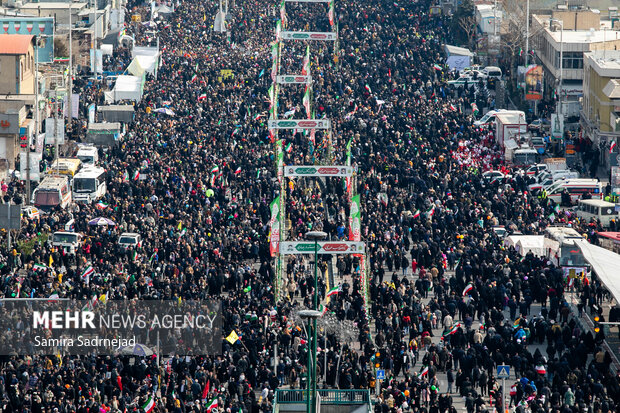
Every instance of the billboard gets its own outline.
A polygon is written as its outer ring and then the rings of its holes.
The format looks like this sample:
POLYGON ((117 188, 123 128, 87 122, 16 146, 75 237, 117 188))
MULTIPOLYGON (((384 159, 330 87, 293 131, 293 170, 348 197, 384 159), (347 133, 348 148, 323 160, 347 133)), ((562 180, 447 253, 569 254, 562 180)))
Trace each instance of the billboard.
POLYGON ((543 70, 542 66, 538 65, 531 65, 527 67, 525 74, 526 100, 542 100, 543 82, 543 70))

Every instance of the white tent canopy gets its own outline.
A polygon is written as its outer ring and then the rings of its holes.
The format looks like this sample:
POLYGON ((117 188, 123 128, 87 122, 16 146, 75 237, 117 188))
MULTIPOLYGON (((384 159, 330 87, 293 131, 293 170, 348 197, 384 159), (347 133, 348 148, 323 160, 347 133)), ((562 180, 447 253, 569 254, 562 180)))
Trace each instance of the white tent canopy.
POLYGON ((537 256, 542 257, 546 256, 545 250, 544 239, 544 235, 512 235, 507 237, 504 241, 505 246, 509 247, 512 246, 523 256, 530 252, 537 256))
POLYGON ((575 240, 575 244, 579 247, 586 261, 591 265, 593 270, 617 302, 620 302, 620 273, 617 268, 620 268, 620 255, 604 248, 593 245, 584 240, 575 240))
POLYGON ((135 62, 139 63, 139 66, 146 72, 150 74, 156 75, 157 73, 160 53, 157 47, 150 47, 138 46, 133 48, 133 55, 134 59, 130 65, 128 69, 132 73, 130 69, 132 64, 135 62))
POLYGON ((109 102, 116 102, 124 100, 141 101, 144 82, 143 77, 122 75, 117 77, 116 83, 112 91, 106 94, 106 100, 109 102))

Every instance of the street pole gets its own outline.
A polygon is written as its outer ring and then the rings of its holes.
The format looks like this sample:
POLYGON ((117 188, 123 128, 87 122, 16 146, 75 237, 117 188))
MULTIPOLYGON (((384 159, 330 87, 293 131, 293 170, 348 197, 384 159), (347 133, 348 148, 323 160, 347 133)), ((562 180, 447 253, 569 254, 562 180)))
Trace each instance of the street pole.
POLYGON ((530 6, 530 2, 531 1, 527 0, 526 7, 526 28, 525 49, 525 67, 526 69, 528 65, 529 55, 529 22, 530 6))
MULTIPOLYGON (((313 318, 312 327, 313 325, 312 338, 312 366, 310 363, 310 354, 309 357, 309 376, 311 375, 312 379, 312 383, 309 382, 308 387, 309 400, 308 401, 308 413, 316 413, 316 399, 317 385, 316 381, 317 377, 316 373, 317 365, 317 323, 316 318, 313 318), (312 387, 312 391, 310 395, 310 385, 312 387)), ((311 231, 306 234, 306 238, 315 241, 314 258, 315 258, 314 267, 314 283, 313 306, 314 312, 318 311, 318 241, 327 237, 327 233, 320 231, 311 231)), ((310 328, 310 318, 307 322, 310 328)))
MULTIPOLYGON (((313 360, 312 383, 312 398, 311 402, 312 408, 312 413, 316 413, 316 405, 317 383, 317 362, 318 364, 317 355, 317 321, 315 317, 313 320, 313 331, 312 350, 313 360)), ((313 306, 313 310, 318 310, 318 239, 315 238, 315 252, 314 256, 315 260, 314 271, 314 287, 313 306)))
POLYGON ((497 34, 497 0, 494 0, 494 36, 498 35, 497 34))
POLYGON ((560 23, 561 28, 560 45, 560 70, 558 99, 558 115, 562 115, 562 97, 563 75, 563 21, 558 20, 560 23))
POLYGON ((72 65, 73 61, 72 56, 72 10, 71 3, 69 3, 69 71, 67 104, 68 104, 67 112, 68 116, 68 130, 72 131, 72 89, 73 83, 72 76, 73 78, 72 65))
POLYGON ((93 44, 93 60, 94 78, 94 82, 96 82, 98 78, 97 73, 97 19, 97 5, 96 0, 93 0, 94 27, 93 44))
MULTIPOLYGON (((35 120, 35 140, 38 139, 39 131, 39 94, 38 71, 38 50, 40 37, 36 35, 35 40, 35 57, 34 55, 35 63, 35 110, 34 114, 35 120)), ((26 189, 27 205, 31 204, 30 203, 31 193, 31 162, 30 158, 31 156, 30 151, 31 143, 29 138, 25 149, 26 157, 26 189)))
POLYGON ((504 412, 506 411, 508 407, 506 404, 506 383, 505 378, 502 378, 502 412, 504 412))

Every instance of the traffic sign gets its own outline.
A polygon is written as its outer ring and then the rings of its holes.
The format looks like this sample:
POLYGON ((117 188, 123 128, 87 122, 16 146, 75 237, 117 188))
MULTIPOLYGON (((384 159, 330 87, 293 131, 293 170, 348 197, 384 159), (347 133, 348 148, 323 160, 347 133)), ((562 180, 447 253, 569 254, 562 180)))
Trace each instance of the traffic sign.
POLYGON ((280 35, 283 40, 306 40, 329 41, 335 41, 337 38, 337 32, 315 32, 293 31, 282 31, 280 35))
MULTIPOLYGON (((318 242, 318 254, 361 254, 365 253, 365 244, 362 242, 340 241, 333 242, 329 241, 318 242)), ((280 254, 288 255, 297 254, 315 254, 315 243, 311 241, 282 241, 280 244, 280 254)))
POLYGON ((510 378, 510 366, 506 365, 498 365, 497 368, 497 378, 500 378, 505 379, 510 378))
POLYGON ((311 75, 278 75, 276 78, 276 82, 279 84, 307 84, 312 83, 312 79, 311 75))
POLYGON ((330 120, 326 119, 289 119, 287 120, 268 120, 268 128, 271 129, 330 129, 330 120))
POLYGON ((285 176, 290 177, 346 177, 351 176, 353 172, 353 168, 349 166, 286 166, 284 169, 285 176))
POLYGON ((385 378, 385 370, 376 370, 376 379, 379 380, 384 380, 385 378))

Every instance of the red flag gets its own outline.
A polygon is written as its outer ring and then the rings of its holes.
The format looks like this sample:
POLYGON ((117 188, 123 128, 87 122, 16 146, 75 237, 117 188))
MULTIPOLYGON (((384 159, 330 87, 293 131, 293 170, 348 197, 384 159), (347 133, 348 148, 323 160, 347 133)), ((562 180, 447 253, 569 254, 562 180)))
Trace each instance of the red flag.
POLYGON ((123 391, 122 380, 121 376, 119 374, 117 377, 117 382, 119 389, 120 387, 121 392, 123 391))
POLYGON ((209 392, 210 386, 210 382, 208 379, 203 390, 202 397, 203 400, 207 399, 207 397, 209 392))

